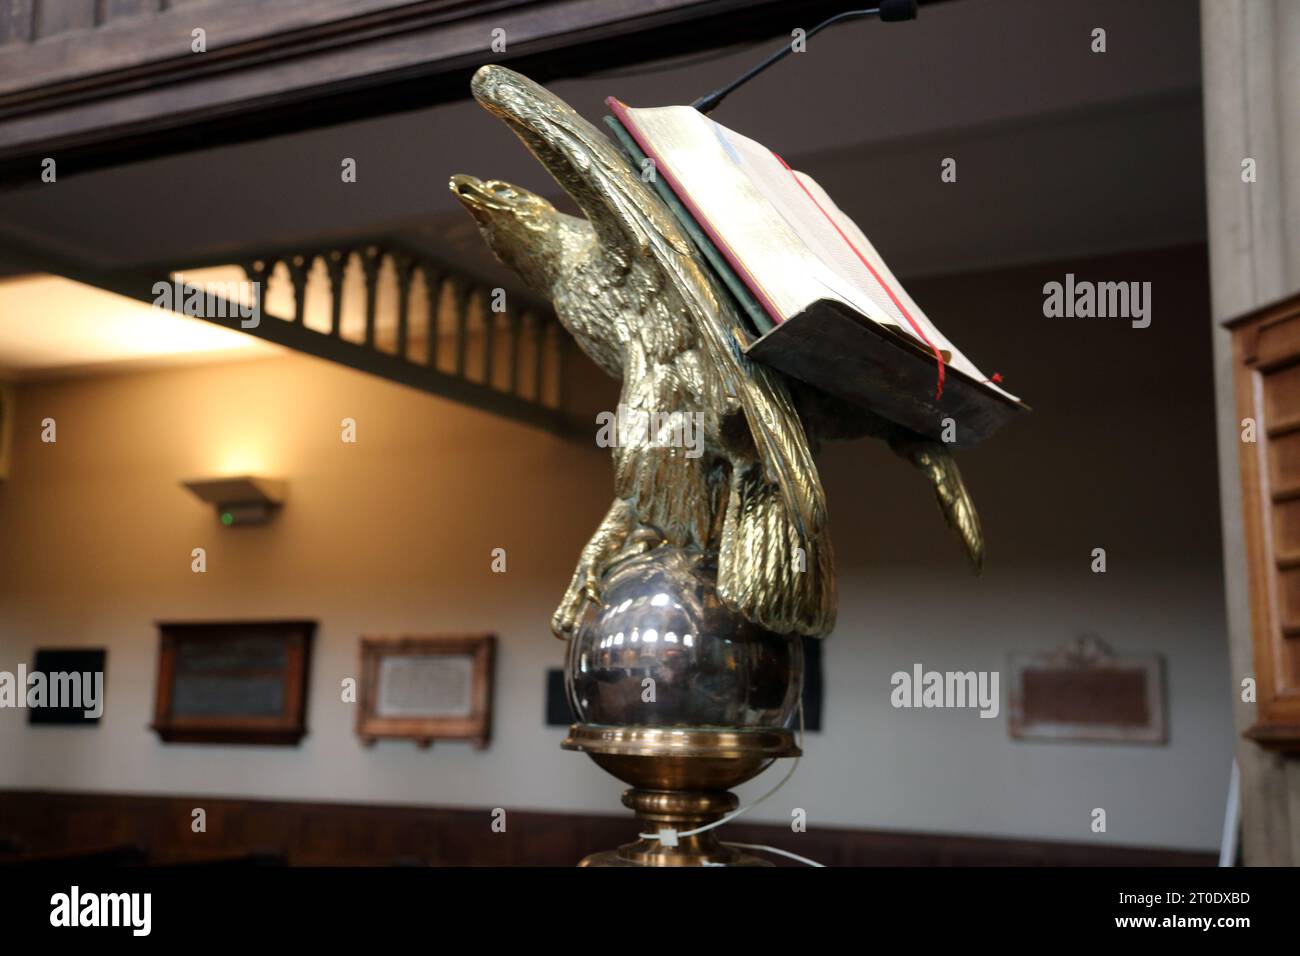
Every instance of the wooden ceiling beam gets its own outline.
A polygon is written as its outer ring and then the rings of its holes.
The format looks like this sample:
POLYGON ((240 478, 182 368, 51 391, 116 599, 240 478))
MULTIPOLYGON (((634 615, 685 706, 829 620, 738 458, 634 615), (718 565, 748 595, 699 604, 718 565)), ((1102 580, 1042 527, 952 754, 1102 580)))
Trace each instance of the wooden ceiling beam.
MULTIPOLYGON (((466 97, 472 71, 487 61, 507 63, 543 82, 788 33, 793 16, 806 23, 845 7, 844 0, 812 0, 793 11, 787 3, 765 0, 502 0, 469 3, 449 0, 317 0, 232 0, 223 4, 174 6, 156 13, 27 42, 11 30, 0 55, 0 131, 0 186, 38 184, 44 157, 56 158, 60 178, 90 169, 421 108, 466 97), (191 53, 191 30, 204 29, 208 51, 191 53), (493 52, 493 37, 504 35, 506 50, 493 52)), ((34 8, 54 0, 15 0, 34 8)))

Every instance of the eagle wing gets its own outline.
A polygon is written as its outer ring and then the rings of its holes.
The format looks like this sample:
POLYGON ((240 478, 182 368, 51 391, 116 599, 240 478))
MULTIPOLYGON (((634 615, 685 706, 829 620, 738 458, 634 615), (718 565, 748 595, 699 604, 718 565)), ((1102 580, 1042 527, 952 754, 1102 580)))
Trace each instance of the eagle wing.
MULTIPOLYGON (((693 326, 709 367, 704 386, 718 393, 706 396, 715 409, 740 408, 764 479, 778 489, 797 538, 796 547, 820 538, 827 522, 825 497, 799 417, 782 377, 745 356, 735 335, 740 323, 728 297, 721 295, 680 226, 653 191, 634 173, 625 157, 606 136, 557 97, 525 77, 498 65, 479 68, 471 82, 474 96, 486 109, 504 120, 586 214, 606 255, 620 260, 624 269, 653 265, 653 281, 680 304, 693 326)), ((647 321, 630 332, 642 338, 646 354, 658 353, 655 322, 647 321)))
POLYGON ((791 382, 791 390, 805 430, 815 451, 821 441, 871 437, 886 441, 892 450, 920 470, 933 487, 937 501, 948 525, 956 532, 973 567, 979 572, 983 565, 985 546, 978 514, 953 456, 945 445, 894 423, 868 409, 848 403, 830 394, 800 382, 791 382))

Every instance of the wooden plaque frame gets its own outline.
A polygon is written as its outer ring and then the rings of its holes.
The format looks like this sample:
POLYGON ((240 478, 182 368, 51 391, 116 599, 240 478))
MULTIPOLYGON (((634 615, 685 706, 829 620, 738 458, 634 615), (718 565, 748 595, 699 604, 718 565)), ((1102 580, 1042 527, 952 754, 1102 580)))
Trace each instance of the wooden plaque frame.
POLYGON ((1169 738, 1164 658, 1159 655, 1118 655, 1094 635, 1088 635, 1048 653, 1009 655, 1009 733, 1012 739, 1147 744, 1165 745, 1169 738), (1034 676, 1047 683, 1031 694, 1029 680, 1034 676), (1065 697, 1065 702, 1044 697, 1044 689, 1065 697))
POLYGON ((361 640, 361 673, 357 733, 365 745, 371 746, 379 739, 412 739, 422 748, 428 748, 436 740, 470 740, 479 751, 485 749, 490 739, 495 635, 484 634, 453 636, 363 636, 361 640), (392 656, 468 656, 473 660, 470 712, 465 716, 419 716, 403 717, 381 716, 377 713, 380 670, 383 659, 392 656))
MULTIPOLYGON (((195 743, 296 745, 306 733, 307 676, 316 621, 307 620, 280 620, 276 621, 178 622, 158 623, 160 646, 153 729, 165 743, 195 743), (177 654, 182 643, 198 641, 213 642, 238 640, 252 635, 265 636, 269 633, 284 642, 285 666, 275 674, 282 682, 283 709, 276 715, 250 714, 199 716, 178 715, 174 712, 177 654)), ((266 677, 265 673, 257 672, 245 676, 266 677)))

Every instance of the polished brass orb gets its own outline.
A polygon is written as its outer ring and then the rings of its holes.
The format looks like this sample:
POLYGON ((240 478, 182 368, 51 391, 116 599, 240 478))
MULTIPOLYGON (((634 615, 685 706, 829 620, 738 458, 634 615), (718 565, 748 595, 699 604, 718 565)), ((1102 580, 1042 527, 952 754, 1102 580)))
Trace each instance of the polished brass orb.
POLYGON ((661 547, 615 565, 602 580, 603 604, 591 606, 570 643, 566 683, 575 714, 581 723, 609 726, 720 728, 729 730, 782 728, 789 724, 797 704, 802 675, 802 644, 799 636, 779 635, 759 628, 723 607, 715 591, 716 572, 707 553, 661 547))
MULTIPOLYGON (((767 632, 726 609, 717 597, 713 554, 662 546, 614 565, 601 580, 602 603, 589 608, 569 646, 566 686, 577 721, 563 747, 588 753, 599 766, 630 785, 623 802, 637 812, 643 827, 689 831, 735 809, 737 799, 727 791, 760 773, 778 757, 799 755, 790 729, 802 687, 803 661, 801 637, 767 632)), ((762 861, 723 845, 711 829, 671 845, 645 838, 583 862, 592 865, 762 865, 762 861)))

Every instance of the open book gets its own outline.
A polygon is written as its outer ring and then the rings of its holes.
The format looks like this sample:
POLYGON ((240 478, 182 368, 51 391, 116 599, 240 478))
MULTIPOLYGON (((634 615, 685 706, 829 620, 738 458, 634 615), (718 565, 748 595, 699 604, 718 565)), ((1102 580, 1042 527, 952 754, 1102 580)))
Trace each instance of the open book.
POLYGON ((632 109, 612 97, 606 100, 613 114, 610 127, 638 166, 648 156, 654 163, 654 185, 735 298, 758 337, 748 343, 747 354, 809 384, 929 436, 965 447, 977 443, 1026 406, 987 377, 939 331, 903 288, 867 238, 811 178, 790 169, 774 152, 685 106, 632 109))

